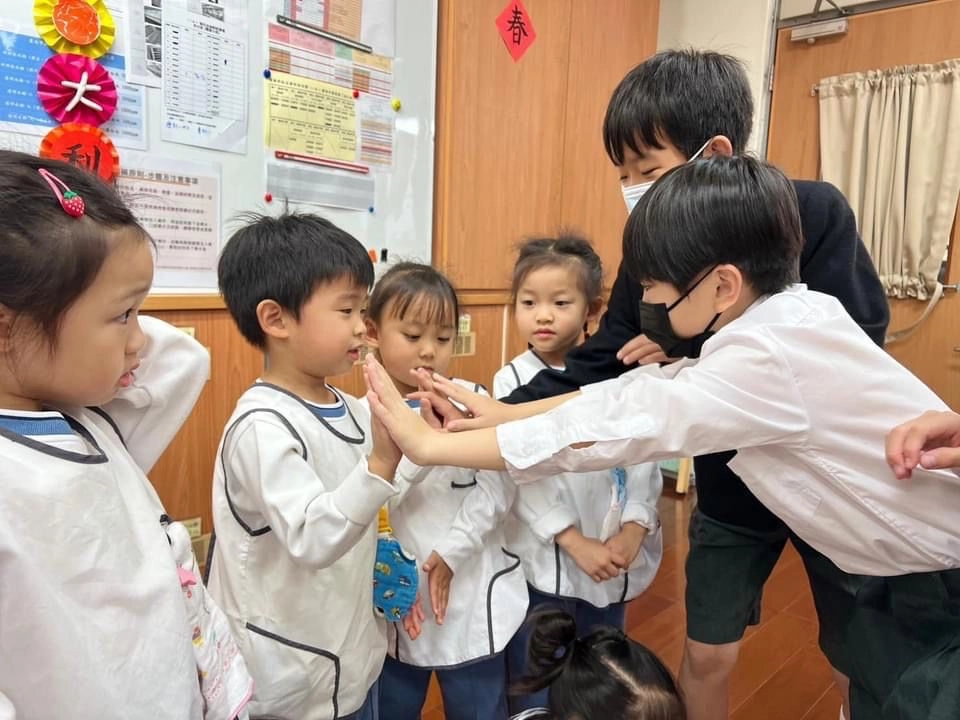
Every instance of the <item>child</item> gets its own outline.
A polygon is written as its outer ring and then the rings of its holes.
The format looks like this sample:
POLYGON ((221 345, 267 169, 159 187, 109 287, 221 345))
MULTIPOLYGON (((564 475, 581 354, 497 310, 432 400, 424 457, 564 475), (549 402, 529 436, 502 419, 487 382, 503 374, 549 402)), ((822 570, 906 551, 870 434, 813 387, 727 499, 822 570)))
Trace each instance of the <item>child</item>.
POLYGON ((585 388, 583 393, 505 408, 437 379, 435 386, 482 417, 473 424, 529 418, 466 434, 433 432, 422 422, 399 424, 399 400, 375 363, 367 361, 373 407, 409 457, 419 462, 460 463, 493 469, 507 467, 518 480, 530 480, 564 471, 740 448, 732 466, 755 495, 830 562, 834 574, 811 577, 832 600, 828 607, 818 606, 819 621, 841 640, 838 659, 851 675, 851 717, 930 718, 955 718, 956 706, 942 700, 957 697, 959 678, 945 671, 959 651, 960 540, 952 514, 943 511, 960 503, 960 482, 952 472, 916 470, 908 484, 893 477, 885 464, 884 439, 888 428, 927 409, 945 409, 943 402, 909 372, 866 338, 836 300, 794 284, 801 241, 795 193, 777 169, 748 157, 700 161, 669 172, 648 192, 631 215, 625 233, 625 263, 644 290, 644 327, 667 342, 691 341, 703 346, 699 359, 641 368, 618 380, 585 388), (855 402, 855 410, 842 408, 844 400, 855 402))
MULTIPOLYGON (((650 585, 658 569, 663 549, 656 507, 662 488, 662 479, 657 464, 645 464, 581 474, 563 474, 519 487, 512 518, 507 527, 507 545, 520 556, 529 585, 531 613, 548 606, 566 609, 582 629, 604 625, 624 629, 625 605, 650 585)), ((515 320, 530 348, 498 372, 494 380, 495 395, 500 398, 531 379, 543 368, 562 368, 564 357, 581 339, 588 321, 594 320, 602 305, 602 264, 587 240, 564 234, 558 238, 534 239, 521 246, 512 284, 515 320)), ((508 668, 511 685, 524 673, 529 632, 525 626, 508 646, 508 668)), ((511 698, 511 712, 546 705, 546 691, 534 696, 511 698)))
MULTIPOLYGON (((655 655, 642 645, 630 639, 619 628, 601 627, 581 636, 582 628, 569 613, 559 610, 546 610, 531 616, 532 628, 529 651, 529 673, 517 686, 520 690, 537 691, 549 688, 548 716, 552 720, 686 720, 684 704, 671 673, 655 655)), ((522 718, 544 717, 532 710, 522 718)))
POLYGON ((386 649, 386 628, 373 609, 373 581, 377 511, 396 491, 391 481, 400 455, 377 421, 370 422, 359 402, 326 384, 326 377, 344 374, 358 360, 364 339, 363 310, 373 278, 373 267, 361 243, 326 220, 312 215, 285 214, 279 217, 258 217, 231 237, 219 261, 219 284, 227 307, 245 339, 265 351, 267 364, 261 379, 242 395, 221 440, 213 485, 213 514, 217 541, 212 554, 209 589, 223 604, 256 683, 250 714, 295 720, 371 719, 376 717, 376 686, 386 649), (362 428, 372 426, 371 438, 362 428))
MULTIPOLYGON (((789 539, 795 543, 809 575, 820 571, 823 557, 809 553, 781 521, 756 499, 728 465, 734 452, 694 457, 698 499, 690 519, 689 548, 685 565, 685 621, 687 637, 679 675, 691 720, 728 720, 730 681, 746 627, 759 623, 763 587, 789 539)), ((659 176, 693 159, 743 153, 747 147, 754 111, 750 83, 742 62, 734 57, 710 51, 673 49, 657 53, 628 72, 613 92, 603 122, 603 141, 629 210, 659 176)), ((868 253, 858 235, 855 216, 841 192, 827 183, 794 179, 804 240, 800 258, 800 281, 811 289, 835 296, 866 334, 882 347, 889 317, 888 301, 868 253)), ((691 352, 694 348, 661 348, 648 337, 639 312, 642 289, 628 278, 622 262, 596 333, 567 356, 563 371, 545 370, 510 395, 506 402, 525 402, 573 391, 586 385, 616 378, 636 365, 663 362, 663 350, 691 352)), ((830 655, 838 640, 825 635, 821 626, 820 645, 830 655)), ((818 607, 830 601, 815 594, 818 607)))
MULTIPOLYGON (((68 164, 0 150, 0 353, 0 473, 0 718, 141 718, 200 719, 208 700, 207 717, 233 717, 242 711, 249 682, 237 657, 221 658, 239 673, 240 685, 228 679, 215 700, 199 682, 192 626, 177 564, 193 565, 189 547, 172 549, 164 509, 146 475, 188 416, 209 375, 209 359, 203 347, 183 333, 155 319, 137 316, 154 278, 151 240, 111 186, 68 164)), ((202 586, 189 591, 204 598, 202 586)))
MULTIPOLYGON (((505 550, 501 523, 513 503, 516 487, 504 474, 445 467, 418 468, 405 460, 397 474, 401 494, 390 506, 390 518, 396 539, 424 564, 420 583, 424 596, 428 587, 435 622, 427 622, 415 643, 394 632, 381 681, 381 716, 393 720, 419 719, 432 671, 436 671, 448 720, 482 718, 494 720, 506 719, 506 668, 502 651, 521 624, 527 607, 527 591, 519 559, 505 550)), ((413 392, 412 371, 419 368, 444 374, 451 360, 459 313, 455 289, 443 275, 430 266, 400 262, 389 269, 379 280, 371 296, 367 316, 367 342, 384 365, 394 386, 402 393, 413 392)), ((468 388, 482 390, 476 384, 455 380, 468 388)), ((417 412, 407 407, 407 414, 414 420, 417 412)))

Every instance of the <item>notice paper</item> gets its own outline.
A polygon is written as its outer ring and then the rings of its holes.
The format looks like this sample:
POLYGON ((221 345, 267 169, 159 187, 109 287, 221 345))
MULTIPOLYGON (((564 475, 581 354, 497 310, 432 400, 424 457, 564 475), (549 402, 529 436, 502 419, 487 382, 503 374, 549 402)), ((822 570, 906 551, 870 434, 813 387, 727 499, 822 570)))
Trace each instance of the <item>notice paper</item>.
POLYGON ((118 189, 131 210, 156 243, 155 286, 199 290, 215 290, 217 286, 217 264, 220 247, 220 169, 217 164, 192 162, 131 153, 125 160, 118 183, 118 189))
POLYGON ((248 36, 246 2, 222 3, 218 0, 163 0, 162 54, 164 65, 162 87, 163 106, 161 138, 166 141, 243 154, 246 150, 248 90, 247 66, 248 36))
POLYGON ((265 142, 268 147, 311 156, 354 162, 357 156, 357 133, 356 102, 349 90, 331 84, 277 72, 272 74, 265 93, 265 142))

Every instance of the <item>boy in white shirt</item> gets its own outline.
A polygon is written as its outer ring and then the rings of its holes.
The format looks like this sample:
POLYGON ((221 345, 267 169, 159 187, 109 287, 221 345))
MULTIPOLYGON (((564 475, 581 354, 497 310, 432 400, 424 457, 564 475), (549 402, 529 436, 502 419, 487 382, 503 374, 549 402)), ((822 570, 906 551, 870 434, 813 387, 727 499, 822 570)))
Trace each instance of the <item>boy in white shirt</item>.
POLYGON ((291 720, 376 720, 377 684, 387 647, 385 623, 373 611, 373 585, 378 511, 396 492, 392 479, 401 454, 376 419, 370 425, 361 403, 328 385, 325 378, 346 373, 358 359, 365 332, 363 312, 373 277, 372 263, 359 241, 320 217, 309 215, 261 217, 235 233, 226 246, 219 262, 219 284, 227 306, 243 336, 266 353, 267 365, 261 379, 242 395, 223 433, 213 484, 213 514, 217 539, 212 555, 209 584, 229 619, 256 684, 249 714, 291 720))
MULTIPOLYGON (((867 338, 835 299, 795 285, 801 237, 795 192, 780 171, 750 157, 698 161, 665 174, 633 210, 625 231, 625 263, 644 290, 641 312, 645 334, 663 347, 686 341, 702 349, 698 357, 663 366, 648 366, 560 398, 513 406, 476 398, 436 377, 434 390, 467 406, 475 417, 450 426, 487 428, 469 433, 434 433, 424 423, 401 425, 403 406, 376 364, 368 361, 371 405, 408 457, 419 463, 461 464, 490 469, 506 468, 521 483, 553 474, 738 449, 730 465, 754 494, 828 561, 830 569, 810 581, 828 584, 834 607, 818 614, 842 642, 843 656, 828 659, 851 677, 851 718, 953 719, 960 704, 960 674, 950 671, 960 656, 960 542, 955 516, 943 510, 960 506, 960 480, 952 473, 915 468, 908 484, 895 478, 885 463, 884 439, 889 428, 928 409, 946 409, 941 399, 867 338)), ((435 396, 430 406, 443 408, 443 399, 435 396)))

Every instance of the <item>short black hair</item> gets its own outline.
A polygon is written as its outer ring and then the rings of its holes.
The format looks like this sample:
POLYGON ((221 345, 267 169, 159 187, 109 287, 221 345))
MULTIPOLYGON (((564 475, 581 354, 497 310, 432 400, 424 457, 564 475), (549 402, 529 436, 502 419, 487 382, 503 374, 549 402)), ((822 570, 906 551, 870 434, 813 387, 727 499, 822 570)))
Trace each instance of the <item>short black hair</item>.
POLYGON ((456 290, 446 276, 432 266, 413 262, 398 262, 383 274, 375 285, 368 304, 367 316, 373 323, 379 323, 387 311, 394 317, 404 320, 411 309, 419 311, 424 315, 415 319, 442 327, 458 328, 459 306, 456 290))
POLYGON ((367 252, 355 238, 326 219, 314 214, 286 212, 279 216, 253 214, 245 216, 248 222, 230 237, 220 257, 218 267, 219 288, 229 311, 242 335, 256 347, 265 348, 266 339, 257 316, 257 307, 263 300, 272 299, 298 319, 301 309, 319 285, 347 277, 361 287, 370 289, 374 279, 373 265, 367 252))
POLYGON ((761 294, 777 293, 799 279, 799 262, 803 241, 795 188, 782 172, 772 165, 748 156, 710 158, 682 165, 664 174, 640 200, 628 219, 623 235, 623 257, 628 273, 635 282, 656 281, 667 282, 681 290, 690 286, 702 272, 719 264, 731 264, 737 267, 754 290, 761 294))
POLYGON ((531 272, 549 266, 568 266, 576 269, 578 286, 590 303, 602 296, 603 267, 601 259, 588 239, 569 231, 563 231, 556 237, 537 237, 528 239, 519 246, 518 257, 514 268, 511 286, 511 297, 515 302, 521 286, 531 272))
POLYGON ((604 118, 603 137, 607 154, 615 165, 623 165, 625 147, 639 154, 640 145, 662 149, 664 140, 669 141, 689 158, 712 137, 723 135, 731 141, 734 152, 743 152, 750 135, 753 116, 753 101, 748 79, 742 62, 733 56, 707 51, 680 49, 660 52, 634 68, 623 78, 613 93, 604 118))
POLYGON ((118 239, 117 231, 127 231, 131 240, 149 242, 149 237, 112 185, 107 184, 96 175, 61 161, 46 159, 15 151, 0 151, 0 261, 0 304, 32 321, 49 344, 54 345, 63 315, 93 282, 118 239), (84 201, 84 214, 80 217, 69 216, 40 170, 47 170, 84 201))

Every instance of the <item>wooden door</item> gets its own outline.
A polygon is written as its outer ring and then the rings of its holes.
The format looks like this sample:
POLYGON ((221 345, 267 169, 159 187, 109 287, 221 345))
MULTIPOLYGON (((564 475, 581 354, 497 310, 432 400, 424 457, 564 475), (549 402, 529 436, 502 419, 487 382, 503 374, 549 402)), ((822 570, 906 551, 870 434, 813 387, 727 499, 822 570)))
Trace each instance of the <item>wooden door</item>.
MULTIPOLYGON (((821 78, 846 73, 917 63, 932 63, 960 57, 960 0, 935 0, 930 2, 854 16, 849 19, 849 32, 845 35, 818 40, 814 45, 790 41, 790 29, 783 29, 778 33, 768 141, 768 158, 792 177, 814 179, 819 178, 819 118, 818 99, 810 90, 821 78)), ((919 377, 953 407, 960 410, 960 353, 954 349, 960 347, 960 298, 949 289, 932 314, 916 332, 906 340, 889 345, 887 350, 919 377)), ((891 300, 891 332, 910 325, 922 312, 924 303, 913 300, 891 300)), ((960 282, 960 236, 956 223, 951 238, 947 276, 947 283, 960 282)))

